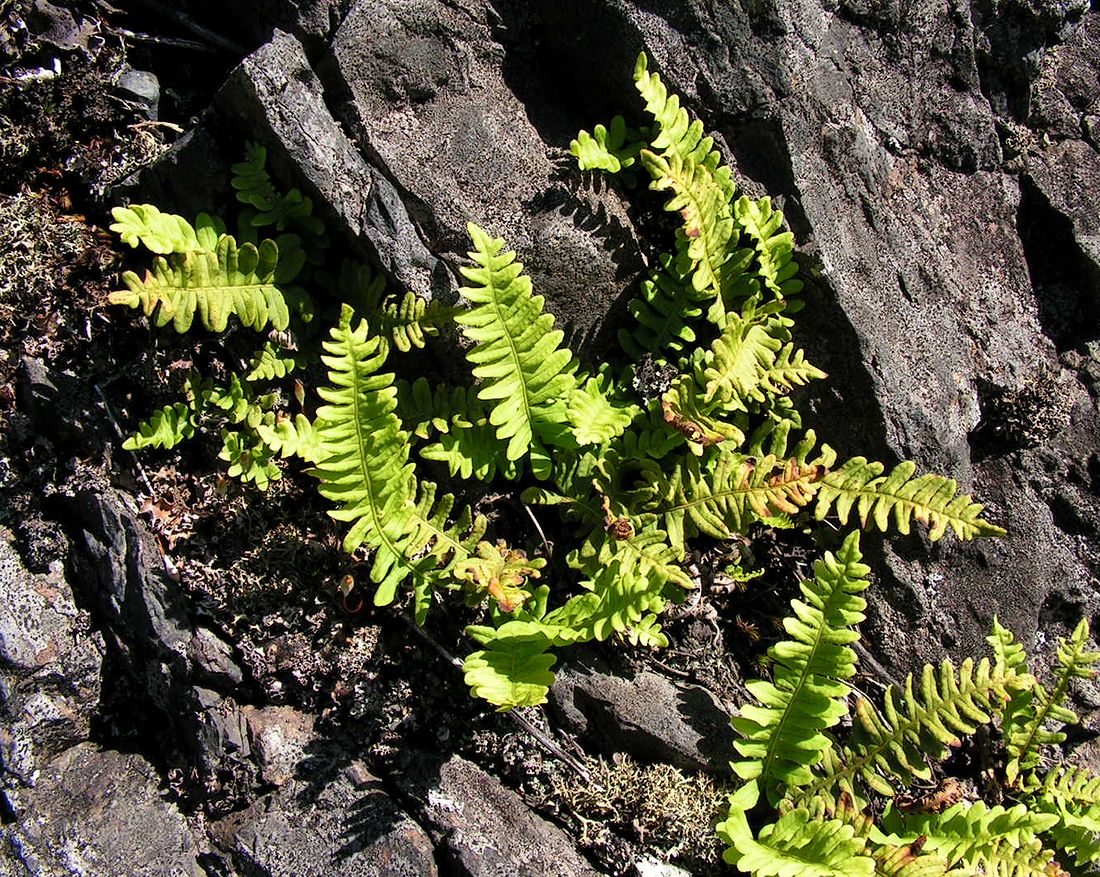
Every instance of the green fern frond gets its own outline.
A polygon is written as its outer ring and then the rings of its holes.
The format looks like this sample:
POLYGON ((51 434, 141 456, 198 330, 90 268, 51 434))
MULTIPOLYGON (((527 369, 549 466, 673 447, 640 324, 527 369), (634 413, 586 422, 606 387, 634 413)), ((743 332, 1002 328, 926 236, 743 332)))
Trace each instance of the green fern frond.
POLYGON ((306 364, 307 358, 297 352, 277 347, 269 340, 249 359, 248 370, 244 376, 245 381, 261 381, 281 379, 306 364))
POLYGON ((682 375, 660 399, 665 422, 685 439, 692 454, 699 457, 709 448, 727 441, 733 447, 739 447, 745 442, 745 434, 740 423, 731 423, 721 418, 721 406, 717 403, 707 402, 695 379, 690 375, 682 375))
POLYGON ((467 633, 486 648, 468 656, 463 666, 466 682, 476 695, 497 706, 500 711, 542 704, 555 677, 550 670, 557 658, 547 651, 552 647, 572 644, 583 638, 579 632, 566 627, 529 620, 511 620, 498 627, 468 626, 467 633))
POLYGON ((744 813, 756 806, 759 794, 755 783, 751 782, 741 787, 731 798, 729 816, 717 826, 718 835, 728 844, 723 858, 740 871, 759 877, 874 877, 875 862, 866 852, 866 840, 857 836, 853 827, 838 819, 816 819, 804 808, 795 808, 782 815, 778 821, 762 828, 755 837, 744 813))
POLYGON ((873 848, 871 853, 875 863, 875 877, 946 877, 948 870, 947 862, 942 856, 914 851, 915 847, 920 849, 920 842, 899 846, 886 844, 873 848))
POLYGON ((1030 689, 1030 697, 1016 697, 1006 710, 1002 722, 1005 745, 1010 758, 1006 768, 1008 783, 1014 783, 1020 772, 1035 768, 1040 764, 1044 747, 1061 744, 1067 737, 1061 726, 1078 723, 1077 713, 1065 706, 1072 679, 1093 679, 1096 673, 1092 667, 1100 658, 1100 652, 1088 651, 1085 647, 1089 632, 1087 619, 1082 618, 1069 638, 1060 638, 1054 683, 1050 688, 1038 683, 1030 689))
POLYGON ((246 147, 244 160, 232 166, 231 184, 239 201, 255 208, 257 212, 250 216, 250 224, 256 228, 272 226, 279 232, 295 228, 319 239, 324 234, 324 225, 313 213, 313 201, 295 188, 284 194, 280 193, 272 182, 266 168, 267 150, 256 143, 248 143, 246 147))
POLYGON ((292 418, 282 414, 272 416, 256 426, 257 434, 272 452, 284 459, 295 456, 309 463, 320 463, 325 452, 315 426, 306 416, 299 412, 292 418))
POLYGON ((742 758, 730 766, 742 779, 757 780, 773 802, 785 789, 807 785, 814 779, 811 769, 834 744, 823 732, 834 725, 847 713, 848 679, 854 675, 857 658, 850 645, 860 637, 853 628, 863 620, 866 603, 860 595, 868 586, 869 567, 862 563, 857 532, 850 534, 835 555, 829 553, 815 564, 815 578, 800 585, 804 600, 792 600, 793 615, 785 619, 784 628, 790 637, 768 650, 774 666, 773 682, 753 681, 747 686, 757 703, 744 705, 731 723, 740 736, 734 747, 742 758))
POLYGON ((718 452, 702 463, 698 457, 688 456, 662 480, 658 498, 646 510, 657 514, 676 548, 682 549, 685 537, 697 531, 716 538, 728 538, 734 534, 745 533, 752 522, 781 512, 793 514, 811 502, 828 467, 836 457, 829 446, 823 445, 817 458, 811 461, 804 454, 785 460, 770 456, 756 459, 731 452, 718 452))
POLYGON ((666 350, 681 352, 697 338, 692 323, 704 313, 698 303, 700 299, 690 285, 690 272, 681 270, 678 262, 669 254, 661 254, 660 259, 661 267, 640 284, 640 295, 629 302, 628 310, 638 323, 629 330, 620 329, 617 336, 621 347, 635 362, 647 355, 656 355, 666 350))
POLYGON ((515 480, 523 472, 523 460, 514 461, 506 458, 506 446, 497 437, 495 428, 484 417, 468 425, 451 424, 446 432, 441 434, 436 441, 422 448, 419 453, 423 459, 446 463, 450 475, 468 479, 472 478, 487 482, 493 480, 498 473, 507 480, 515 480))
POLYGON ((1034 771, 1024 776, 1020 782, 1021 796, 1030 810, 1055 816, 1059 821, 1048 830, 1047 835, 1057 849, 1072 855, 1080 867, 1100 860, 1100 778, 1088 770, 1067 765, 1057 765, 1041 777, 1034 771))
POLYGON ((635 86, 645 102, 647 111, 656 122, 651 143, 652 149, 666 156, 674 155, 685 161, 698 165, 708 170, 724 194, 724 203, 729 204, 736 192, 729 167, 721 164, 721 156, 713 147, 713 138, 703 136, 703 126, 700 120, 692 121, 686 110, 681 107, 679 97, 670 94, 658 74, 649 71, 647 55, 641 53, 636 62, 634 73, 635 86))
POLYGON ((171 322, 176 331, 182 333, 190 330, 196 312, 205 328, 218 332, 224 331, 230 315, 236 315, 243 325, 262 332, 268 325, 283 330, 289 325, 289 311, 283 293, 273 280, 278 260, 278 248, 273 241, 264 241, 258 248, 248 243, 238 247, 233 237, 222 234, 213 250, 201 250, 156 257, 153 269, 143 280, 133 272, 125 272, 122 278, 128 289, 110 293, 110 302, 136 308, 140 306, 146 316, 153 316, 155 325, 163 326, 171 322))
POLYGON ((566 403, 566 414, 576 441, 580 446, 606 444, 622 435, 641 411, 640 407, 618 392, 609 369, 605 366, 575 389, 566 403))
MULTIPOLYGON (((324 345, 327 355, 323 356, 333 386, 318 389, 327 404, 318 410, 316 424, 323 450, 323 460, 313 472, 321 480, 320 493, 341 506, 329 514, 352 525, 344 540, 345 550, 352 552, 365 543, 375 550, 370 579, 376 584, 375 605, 389 605, 400 583, 408 578, 419 595, 427 594, 435 582, 445 578, 448 567, 465 559, 485 530, 485 521, 464 510, 454 525, 446 523, 454 501, 450 494, 435 502, 436 486, 428 481, 418 486, 409 457, 408 438, 394 412, 397 400, 391 374, 376 374, 386 355, 380 339, 371 336, 365 319, 352 330, 353 309, 345 305, 340 322, 324 345)), ((427 609, 423 599, 417 601, 418 617, 427 609)))
POLYGON ((781 230, 783 226, 783 213, 772 209, 770 196, 755 200, 742 196, 734 203, 733 214, 738 224, 755 242, 759 274, 765 284, 778 298, 785 299, 798 294, 803 289, 803 283, 795 277, 799 267, 793 260, 793 233, 781 230))
POLYGON ((456 579, 467 583, 467 590, 479 601, 486 594, 494 600, 502 613, 512 613, 534 596, 527 586, 530 580, 540 578, 540 571, 546 564, 545 558, 528 558, 523 550, 511 548, 502 540, 495 543, 480 541, 476 547, 476 554, 455 565, 453 573, 456 579))
POLYGON ((143 422, 139 425, 138 430, 125 440, 122 446, 125 450, 135 451, 150 447, 169 449, 194 436, 196 427, 193 411, 189 405, 179 402, 167 406, 153 413, 149 420, 143 422))
POLYGON ((443 307, 438 300, 427 301, 410 291, 402 297, 385 294, 385 277, 374 273, 367 265, 346 259, 341 268, 338 290, 340 298, 354 307, 360 317, 367 319, 373 333, 387 338, 402 352, 425 346, 427 336, 438 335, 440 328, 452 321, 455 310, 443 307))
POLYGON ((426 378, 420 377, 411 384, 402 380, 396 381, 397 395, 397 412, 406 431, 421 439, 428 439, 435 433, 449 433, 453 426, 468 428, 484 416, 483 406, 467 388, 462 386, 454 387, 441 383, 431 384, 426 378))
POLYGON ((472 222, 468 227, 475 249, 468 255, 477 265, 460 269, 470 285, 462 287, 461 292, 475 307, 454 317, 468 339, 476 343, 465 355, 473 365, 473 374, 483 382, 478 397, 492 406, 490 417, 500 439, 508 442, 507 459, 518 460, 564 422, 563 412, 554 413, 558 400, 568 398, 575 387, 575 362, 571 351, 560 347, 564 332, 553 328, 554 316, 543 312, 543 297, 532 294, 530 279, 522 274, 522 266, 511 251, 502 253, 504 240, 491 238, 472 222))
POLYGON ((596 125, 591 136, 587 131, 582 129, 570 144, 570 152, 577 160, 581 171, 602 170, 611 173, 616 173, 634 164, 641 149, 645 144, 637 139, 634 132, 629 131, 622 116, 614 116, 609 129, 601 124, 596 125))
POLYGON ((1044 848, 1039 836, 1057 823, 1057 817, 1030 811, 1023 804, 1007 809, 1001 806, 988 807, 983 801, 958 803, 941 813, 902 814, 892 808, 882 817, 882 830, 887 833, 884 840, 889 843, 912 843, 924 837, 924 849, 943 857, 951 868, 963 869, 963 873, 1045 877, 1059 873, 1052 868, 1055 854, 1044 848))
POLYGON ((859 777, 871 788, 885 795, 894 795, 893 781, 908 786, 918 779, 927 780, 932 776, 929 762, 943 759, 949 747, 959 746, 962 736, 974 733, 978 726, 989 723, 1001 704, 1008 701, 1013 689, 1033 684, 1033 680, 984 659, 976 663, 969 657, 957 668, 947 659, 938 667, 924 665, 918 689, 912 675, 908 676, 900 705, 897 688, 887 688, 881 713, 862 696, 855 701, 852 733, 847 745, 845 763, 839 772, 818 780, 808 789, 810 793, 839 782, 842 788, 847 787, 852 778, 859 777))
POLYGON ((205 213, 200 213, 194 227, 181 216, 163 213, 152 204, 141 204, 128 207, 114 207, 111 212, 115 221, 109 229, 118 234, 123 242, 135 247, 140 245, 156 254, 164 255, 214 249, 220 236, 225 232, 224 224, 205 213))
POLYGON ((785 393, 812 380, 825 378, 826 374, 807 362, 801 350, 795 351, 793 345, 780 340, 771 322, 758 322, 750 316, 728 313, 722 334, 713 343, 706 357, 703 378, 706 389, 704 402, 718 402, 726 409, 747 411, 750 403, 763 404, 769 398, 785 393))
POLYGON ((245 435, 237 430, 222 430, 223 447, 219 454, 219 458, 230 463, 228 470, 229 476, 239 478, 243 483, 253 482, 259 490, 266 491, 270 482, 281 479, 281 472, 272 457, 271 451, 258 437, 245 435))
POLYGON ((865 528, 871 524, 884 531, 888 529, 891 517, 900 533, 908 534, 912 518, 930 526, 929 539, 936 542, 950 527, 960 539, 1004 535, 1006 531, 980 517, 983 506, 973 501, 969 495, 957 495, 957 482, 944 476, 929 474, 914 477, 916 465, 906 460, 897 465, 889 475, 882 475, 884 467, 880 462, 869 463, 864 457, 854 457, 822 480, 817 496, 816 517, 820 521, 833 510, 842 524, 846 524, 854 506, 861 523, 865 528))

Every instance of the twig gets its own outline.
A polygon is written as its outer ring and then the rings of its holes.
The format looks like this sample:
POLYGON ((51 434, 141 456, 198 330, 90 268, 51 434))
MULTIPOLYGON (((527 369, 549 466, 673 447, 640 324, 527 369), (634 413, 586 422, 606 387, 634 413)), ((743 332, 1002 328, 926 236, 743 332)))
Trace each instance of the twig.
POLYGON ((169 5, 156 0, 136 0, 139 4, 176 23, 211 45, 237 56, 243 56, 247 53, 245 49, 236 43, 210 30, 190 17, 169 5))
MULTIPOLYGON (((591 783, 592 779, 588 771, 580 762, 547 736, 524 715, 515 709, 507 713, 508 717, 525 731, 549 753, 564 763, 586 782, 591 783)), ((407 625, 456 668, 461 669, 464 663, 453 655, 431 635, 406 615, 402 614, 401 617, 407 625)))
POLYGON ((552 545, 547 538, 539 522, 530 507, 524 502, 523 507, 533 523, 542 540, 545 551, 548 558, 552 558, 552 545))
POLYGON ((137 42, 142 42, 207 53, 216 53, 222 51, 221 47, 182 38, 155 35, 137 32, 117 27, 114 32, 125 38, 137 42))

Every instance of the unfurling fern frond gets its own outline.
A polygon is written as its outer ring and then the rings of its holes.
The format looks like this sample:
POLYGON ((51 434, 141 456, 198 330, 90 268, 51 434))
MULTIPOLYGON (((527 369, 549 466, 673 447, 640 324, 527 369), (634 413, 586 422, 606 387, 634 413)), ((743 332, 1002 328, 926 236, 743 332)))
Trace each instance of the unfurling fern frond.
POLYGON ((194 436, 196 428, 193 410, 188 404, 178 402, 167 406, 153 413, 150 419, 141 423, 137 431, 124 441, 122 448, 133 451, 150 447, 168 449, 174 447, 181 442, 194 436))
POLYGON ((469 284, 460 291, 475 307, 454 317, 468 339, 476 343, 465 355, 473 365, 473 374, 483 382, 478 397, 491 405, 490 419, 500 439, 508 442, 506 459, 517 460, 561 429, 566 420, 558 400, 568 398, 576 386, 574 357, 568 349, 560 347, 564 332, 553 328, 554 316, 543 312, 543 297, 532 294, 530 278, 522 274, 522 265, 515 261, 515 252, 502 252, 504 240, 491 238, 472 222, 468 227, 475 249, 469 254, 477 266, 460 269, 469 284))
MULTIPOLYGON (((1093 679, 1097 672, 1091 667, 1100 659, 1100 652, 1089 651, 1085 648, 1089 631, 1087 619, 1082 618, 1069 638, 1062 638, 1059 642, 1054 682, 1051 687, 1039 683, 1015 696, 1005 710, 1002 725, 1009 761, 1006 767, 1006 778, 1013 784, 1021 772, 1033 769, 1039 765, 1043 755, 1043 747, 1060 745, 1066 738, 1063 726, 1077 723, 1078 715, 1065 705, 1072 679, 1093 679)), ((995 624, 994 636, 1011 641, 1011 635, 995 624)))
POLYGON ((439 329, 451 321, 455 311, 444 307, 436 300, 427 301, 410 291, 402 297, 385 294, 385 276, 375 273, 366 265, 346 259, 341 268, 339 283, 339 298, 353 306, 359 316, 368 320, 372 333, 385 337, 403 352, 424 347, 426 337, 438 335, 439 329))
POLYGON ((634 136, 634 132, 629 131, 622 116, 614 116, 609 129, 601 124, 596 125, 591 136, 587 131, 582 129, 570 144, 570 152, 577 159, 581 171, 602 170, 611 173, 616 173, 634 164, 641 149, 645 144, 634 136))
POLYGON ((225 331, 230 316, 235 315, 243 325, 262 332, 269 325, 277 329, 285 329, 289 323, 289 310, 283 293, 274 280, 279 250, 273 241, 264 241, 258 248, 249 243, 239 247, 232 237, 222 234, 213 250, 198 250, 156 257, 152 271, 143 279, 129 270, 122 275, 127 289, 110 293, 110 302, 135 308, 141 307, 146 316, 153 316, 156 326, 171 324, 176 331, 182 333, 190 330, 196 312, 205 328, 218 332, 225 331))
POLYGON ((343 542, 349 553, 364 543, 375 550, 370 579, 376 583, 375 604, 384 606, 393 601, 398 584, 410 578, 417 595, 417 617, 423 617, 433 584, 446 578, 450 567, 466 558, 485 530, 485 521, 464 510, 455 524, 447 523, 454 499, 448 494, 436 502, 436 486, 426 481, 418 486, 409 457, 408 437, 394 412, 397 400, 391 374, 376 374, 386 355, 378 338, 370 336, 365 319, 352 329, 353 309, 345 305, 340 322, 324 345, 327 355, 323 356, 333 386, 318 389, 327 404, 318 410, 316 425, 324 453, 314 474, 321 480, 320 493, 341 506, 329 514, 352 525, 343 542))
POLYGON ((194 226, 181 216, 163 213, 153 205, 141 204, 128 207, 114 207, 111 211, 115 221, 109 228, 118 234, 123 242, 135 247, 141 245, 155 254, 164 255, 214 249, 220 236, 225 233, 224 223, 204 213, 200 213, 194 226))
POLYGON ((790 639, 778 643, 768 651, 774 667, 773 682, 753 681, 747 686, 757 703, 743 706, 732 724, 740 736, 734 747, 742 758, 731 765, 742 779, 757 781, 773 803, 784 790, 809 784, 813 778, 811 770, 820 760, 823 752, 834 744, 822 731, 835 725, 847 712, 848 683, 844 682, 855 674, 856 656, 850 645, 860 637, 853 628, 864 619, 865 600, 859 595, 868 587, 869 568, 861 562, 858 533, 851 533, 835 555, 829 553, 815 564, 815 579, 804 581, 800 587, 804 599, 791 602, 794 614, 783 622, 790 639))
POLYGON ((912 518, 930 526, 929 539, 936 542, 950 527, 958 537, 965 540, 981 536, 1004 535, 1006 531, 980 517, 984 506, 973 501, 969 495, 959 495, 957 483, 952 479, 932 473, 914 477, 916 465, 908 460, 898 464, 889 475, 882 475, 884 468, 880 462, 869 463, 864 457, 854 457, 823 479, 817 494, 816 518, 820 520, 833 511, 842 523, 846 523, 854 506, 863 527, 872 523, 880 530, 887 531, 891 517, 900 533, 908 534, 912 518))

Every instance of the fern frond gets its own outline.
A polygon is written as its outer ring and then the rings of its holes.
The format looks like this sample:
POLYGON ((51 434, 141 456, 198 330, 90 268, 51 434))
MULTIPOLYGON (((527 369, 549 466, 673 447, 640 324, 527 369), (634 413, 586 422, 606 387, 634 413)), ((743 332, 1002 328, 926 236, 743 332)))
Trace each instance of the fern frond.
POLYGON ((640 295, 628 302, 628 310, 638 323, 629 330, 621 329, 617 335, 620 345, 627 354, 636 361, 647 355, 656 355, 665 350, 679 352, 697 339, 692 323, 702 315, 702 309, 698 303, 701 299, 691 286, 689 271, 681 271, 679 263, 668 253, 660 255, 661 268, 652 272, 640 285, 640 295))
POLYGON ((490 419, 500 439, 508 442, 507 459, 518 460, 564 421, 563 413, 553 413, 557 400, 567 398, 575 386, 575 362, 571 351, 560 347, 564 332, 553 328, 554 316, 543 312, 543 297, 532 294, 530 279, 522 274, 522 265, 515 261, 515 252, 503 252, 503 239, 492 239, 472 222, 468 227, 475 249, 469 254, 477 266, 460 269, 470 285, 462 287, 461 292, 475 307, 454 317, 468 339, 476 343, 465 355, 473 365, 473 374, 483 382, 478 397, 492 405, 490 419))
POLYGON ((696 457, 687 457, 662 480, 658 498, 645 510, 657 513, 677 550, 682 548, 684 537, 698 531, 715 538, 727 538, 738 533, 745 533, 752 521, 779 513, 794 514, 811 502, 828 467, 836 457, 829 446, 823 445, 816 459, 809 461, 805 453, 786 460, 768 456, 758 460, 732 452, 718 452, 703 463, 696 457))
POLYGON ((733 214, 738 224, 755 242, 759 274, 768 288, 780 299, 790 298, 802 291, 803 283, 795 277, 799 267, 793 260, 793 233, 781 230, 783 226, 783 213, 772 209, 770 196, 755 200, 742 196, 734 203, 733 214))
POLYGON ((599 445, 606 444, 622 435, 641 411, 640 407, 619 393, 608 368, 604 365, 596 375, 590 377, 573 391, 566 404, 566 414, 578 445, 599 445))
POLYGON ((570 152, 577 160, 581 171, 601 170, 611 173, 616 173, 633 165, 644 143, 638 140, 633 132, 629 131, 622 116, 614 116, 609 129, 601 124, 596 125, 591 136, 587 131, 582 129, 570 144, 570 152))
POLYGON ((315 237, 321 237, 325 230, 321 220, 314 216, 312 200, 295 188, 284 194, 280 193, 271 181, 266 169, 267 150, 254 142, 246 145, 244 161, 232 165, 231 184, 239 201, 255 208, 257 212, 250 217, 250 224, 256 228, 272 226, 280 232, 290 229, 297 229, 315 237))
POLYGON ((557 658, 547 651, 552 647, 573 644, 584 637, 579 632, 566 627, 529 620, 509 620, 499 627, 468 626, 467 633, 486 648, 468 656, 463 666, 466 682, 476 695, 496 705, 500 711, 527 706, 536 706, 546 701, 546 695, 555 678, 550 669, 557 658))
POLYGON ((1089 632, 1087 619, 1082 618, 1069 638, 1060 638, 1054 684, 1050 688, 1038 683, 1030 689, 1030 697, 1014 699, 1002 720, 1006 748, 1010 758, 1006 768, 1008 783, 1014 783, 1020 772, 1038 767, 1043 754, 1043 747, 1061 744, 1067 737, 1061 726, 1078 723, 1078 715, 1065 705, 1072 679, 1093 679, 1096 673, 1092 667, 1100 658, 1100 652, 1088 651, 1085 647, 1089 632), (1058 726, 1058 730, 1051 728, 1052 724, 1058 726))
POLYGON ((483 416, 483 406, 467 388, 462 386, 454 387, 438 383, 434 386, 421 376, 411 384, 402 380, 396 381, 397 395, 397 412, 406 430, 420 439, 428 439, 435 433, 448 433, 453 426, 469 428, 483 416))
POLYGON ((1050 828, 1047 834, 1056 848, 1072 855, 1080 867, 1100 860, 1100 778, 1090 771, 1066 765, 1057 765, 1041 777, 1035 772, 1025 775, 1020 784, 1024 801, 1031 811, 1054 815, 1059 822, 1050 828))
POLYGON ((703 136, 703 126, 700 120, 692 121, 686 110, 681 107, 679 97, 669 92, 657 73, 648 71, 648 58, 641 52, 636 62, 634 73, 635 86, 645 102, 647 112, 653 117, 655 124, 651 147, 666 156, 674 155, 685 161, 701 166, 711 173, 724 195, 724 203, 731 203, 736 189, 729 168, 721 164, 720 154, 713 147, 713 138, 703 136))
POLYGON ((875 862, 875 877, 946 877, 948 870, 947 862, 942 856, 923 853, 919 842, 902 846, 884 845, 873 848, 871 852, 875 862))
POLYGON ((483 417, 468 425, 453 424, 434 442, 420 449, 420 455, 423 459, 446 463, 450 475, 468 479, 472 478, 487 482, 493 480, 498 473, 507 480, 515 480, 523 471, 523 460, 514 461, 506 458, 506 446, 497 437, 495 428, 483 417))
POLYGON ((894 795, 892 780, 908 786, 918 779, 931 779, 929 762, 943 759, 949 747, 960 745, 962 736, 974 733, 978 726, 989 723, 1000 705, 1009 700, 1013 689, 1032 684, 1033 680, 984 659, 977 663, 968 657, 957 669, 948 659, 937 668, 930 664, 924 666, 918 688, 912 675, 908 676, 899 705, 897 688, 891 686, 887 689, 881 714, 862 696, 855 701, 852 733, 847 745, 845 763, 839 772, 818 780, 807 789, 810 793, 839 782, 843 788, 858 776, 871 788, 885 795, 894 795))
POLYGON ((795 351, 793 345, 781 341, 770 324, 729 312, 723 332, 713 343, 706 357, 703 377, 706 387, 705 402, 717 401, 727 409, 747 411, 749 403, 765 403, 769 397, 776 396, 816 379, 824 379, 826 374, 807 362, 801 350, 795 351))
MULTIPOLYGON (((365 543, 375 550, 370 579, 376 583, 375 605, 392 603, 398 583, 411 578, 416 592, 424 595, 454 562, 463 561, 484 532, 485 522, 465 509, 454 526, 446 523, 454 501, 450 494, 435 502, 436 486, 428 481, 417 485, 409 455, 408 438, 394 412, 397 400, 391 374, 376 374, 386 355, 380 340, 370 336, 365 319, 352 330, 353 309, 345 305, 340 322, 324 345, 327 355, 323 356, 333 386, 318 389, 327 404, 318 410, 316 424, 323 450, 323 460, 313 472, 321 480, 320 493, 341 506, 329 514, 352 525, 343 543, 349 553, 365 543)), ((418 617, 427 607, 418 599, 418 617)))
POLYGON ((866 854, 866 841, 856 835, 854 828, 840 820, 815 818, 804 808, 795 808, 780 816, 778 821, 762 828, 755 837, 744 814, 756 804, 759 794, 755 783, 750 782, 741 787, 731 798, 729 817, 717 826, 718 835, 729 845, 723 858, 740 871, 759 877, 874 877, 876 862, 866 854))
POLYGON ((530 580, 540 578, 540 571, 546 564, 545 558, 528 558, 524 551, 512 548, 500 539, 496 544, 481 540, 476 547, 476 554, 455 565, 454 570, 455 578, 468 584, 468 588, 478 600, 486 594, 495 600, 500 611, 506 613, 512 613, 534 595, 525 587, 530 580))
POLYGON ((125 440, 122 447, 127 450, 134 451, 150 447, 169 449, 194 436, 196 428, 193 412, 190 406, 181 401, 167 406, 153 413, 150 419, 139 424, 138 430, 125 440))
POLYGON ((360 317, 367 319, 373 333, 387 338, 402 352, 425 346, 427 336, 437 336, 440 328, 452 321, 455 310, 443 307, 438 300, 426 300, 409 291, 402 297, 385 294, 385 276, 375 273, 365 264, 346 259, 341 266, 339 282, 339 297, 354 307, 360 317))
POLYGON ((984 506, 973 501, 969 495, 957 495, 957 483, 952 479, 932 473, 914 477, 916 465, 906 460, 896 466, 889 475, 882 475, 884 467, 880 462, 869 463, 864 457, 854 457, 822 480, 817 496, 816 517, 820 521, 833 510, 842 524, 846 524, 854 506, 863 527, 871 524, 884 531, 888 529, 891 517, 900 533, 908 534, 912 518, 930 526, 929 539, 936 542, 949 527, 963 540, 983 536, 1004 535, 1006 531, 980 517, 984 506))
POLYGON ((660 399, 665 422, 684 437, 692 454, 700 457, 707 448, 726 442, 735 447, 740 447, 745 442, 745 434, 741 425, 722 420, 716 411, 721 405, 706 402, 695 379, 690 375, 682 375, 660 399))
POLYGON ((299 353, 276 346, 269 340, 249 359, 248 370, 244 376, 245 381, 255 381, 274 380, 283 378, 305 364, 306 358, 299 353))
POLYGON ((256 426, 257 434, 272 452, 284 459, 295 456, 307 462, 316 464, 322 461, 325 451, 314 424, 300 412, 292 418, 282 414, 271 416, 269 421, 262 422, 256 426))
POLYGON ((140 245, 156 254, 164 255, 214 249, 221 234, 225 232, 224 224, 205 213, 200 213, 194 227, 181 216, 163 213, 154 205, 141 204, 128 207, 114 207, 111 212, 115 221, 109 229, 118 234, 123 242, 135 247, 140 245))
POLYGON ((741 737, 734 745, 742 759, 731 764, 740 778, 758 781, 770 799, 777 799, 784 789, 807 785, 814 779, 811 769, 833 745, 824 730, 837 724, 847 712, 848 679, 854 675, 857 658, 850 645, 860 637, 853 628, 863 620, 866 603, 860 595, 868 586, 869 567, 862 563, 857 532, 850 534, 835 555, 829 553, 815 564, 815 579, 802 582, 800 587, 804 600, 792 600, 793 615, 784 620, 784 627, 791 639, 782 641, 768 651, 774 667, 773 682, 753 681, 746 686, 757 702, 743 706, 731 723, 741 737))
POLYGON ((259 490, 266 491, 270 482, 281 479, 281 472, 272 457, 270 449, 257 437, 244 435, 237 430, 222 430, 223 446, 218 458, 229 462, 228 475, 240 479, 243 483, 253 482, 259 490))
POLYGON ((146 316, 153 316, 155 325, 163 326, 171 322, 176 331, 182 333, 190 330, 196 312, 205 328, 218 332, 224 331, 230 315, 236 315, 243 325, 261 331, 269 325, 277 329, 285 329, 289 323, 289 311, 283 293, 273 280, 278 260, 278 248, 273 241, 264 241, 258 248, 249 243, 238 247, 233 237, 222 234, 213 250, 199 250, 156 257, 153 268, 143 280, 133 272, 125 272, 122 278, 128 289, 110 293, 110 302, 136 308, 140 306, 146 316))
POLYGON ((1057 817, 1030 811, 1023 804, 1007 809, 1001 806, 988 807, 983 801, 959 803, 940 813, 902 814, 892 808, 882 818, 882 830, 888 833, 884 840, 890 843, 912 843, 923 837, 925 850, 942 856, 951 868, 964 868, 964 873, 1046 877, 1060 872, 1053 869, 1054 854, 1044 848, 1039 836, 1057 822, 1057 817))

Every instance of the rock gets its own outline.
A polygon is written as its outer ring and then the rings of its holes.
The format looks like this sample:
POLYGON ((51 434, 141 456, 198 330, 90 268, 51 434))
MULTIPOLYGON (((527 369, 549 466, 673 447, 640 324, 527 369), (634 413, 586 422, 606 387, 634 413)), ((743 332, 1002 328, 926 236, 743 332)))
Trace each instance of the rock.
POLYGON ((69 749, 44 766, 33 788, 20 792, 15 802, 18 819, 0 827, 0 837, 21 873, 55 877, 159 877, 166 874, 201 877, 207 873, 197 864, 199 849, 183 816, 163 798, 157 773, 140 755, 98 750, 92 743, 83 743, 69 749))
POLYGON ((0 728, 0 790, 31 786, 44 763, 87 737, 100 697, 100 668, 104 646, 101 637, 92 631, 88 613, 76 607, 71 590, 58 565, 45 575, 28 573, 15 549, 12 533, 0 527, 0 715, 4 716, 0 728))
POLYGON ((376 779, 359 776, 355 783, 343 773, 323 769, 304 780, 288 782, 271 795, 263 797, 246 810, 222 820, 211 829, 241 873, 262 873, 271 877, 296 877, 321 870, 333 877, 374 877, 382 874, 394 877, 433 877, 437 874, 432 843, 422 829, 387 796, 376 779))
POLYGON ((242 711, 247 724, 250 743, 259 763, 263 780, 274 786, 282 786, 295 777, 301 764, 307 760, 309 744, 314 740, 314 717, 300 712, 290 707, 269 707, 265 708, 245 707, 242 711))
POLYGON ((130 68, 123 71, 114 84, 121 98, 133 105, 140 115, 149 120, 157 120, 159 116, 160 85, 157 76, 150 72, 130 68))
POLYGON ((520 797, 474 765, 457 755, 444 762, 425 758, 402 783, 403 789, 420 803, 423 821, 440 847, 439 853, 447 865, 447 873, 462 877, 509 877, 520 874, 530 877, 596 877, 596 873, 578 853, 565 833, 530 810, 520 797))
POLYGON ((680 687, 656 673, 643 671, 630 678, 613 675, 593 656, 586 660, 571 655, 569 662, 560 671, 550 693, 550 705, 562 728, 602 754, 626 753, 643 762, 665 762, 686 770, 705 770, 725 773, 733 738, 728 715, 705 689, 697 686, 680 687))
POLYGON ((242 670, 233 657, 232 647, 212 631, 204 627, 197 627, 189 644, 189 657, 192 661, 196 681, 203 682, 226 692, 241 684, 243 677, 242 670))

